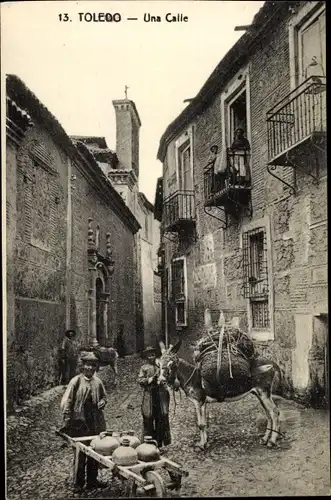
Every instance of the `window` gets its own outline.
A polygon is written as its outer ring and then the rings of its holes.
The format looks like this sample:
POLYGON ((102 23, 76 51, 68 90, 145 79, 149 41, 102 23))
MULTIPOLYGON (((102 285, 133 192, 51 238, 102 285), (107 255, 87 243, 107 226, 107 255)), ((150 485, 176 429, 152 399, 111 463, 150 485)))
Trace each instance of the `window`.
POLYGON ((186 261, 186 257, 180 257, 172 261, 171 270, 171 280, 172 298, 174 302, 175 306, 176 324, 178 326, 187 326, 187 284, 186 261))
POLYGON ((177 176, 178 182, 178 189, 183 191, 184 190, 193 190, 193 174, 192 151, 192 144, 193 130, 191 126, 187 131, 180 136, 175 145, 176 149, 177 176))
POLYGON ((244 282, 244 290, 245 296, 249 301, 249 310, 251 321, 251 325, 252 329, 259 329, 266 330, 270 328, 269 299, 268 265, 267 246, 267 240, 265 228, 260 227, 244 233, 243 234, 243 260, 244 282))
POLYGON ((188 220, 194 218, 195 208, 193 186, 193 129, 191 126, 186 132, 181 135, 175 144, 176 152, 177 180, 177 185, 178 189, 176 197, 173 202, 175 214, 179 219, 188 220))
POLYGON ((326 45, 325 16, 325 6, 321 7, 319 2, 305 2, 304 6, 300 8, 289 24, 289 43, 291 87, 292 92, 299 88, 298 94, 294 93, 291 99, 275 117, 277 121, 273 125, 272 133, 276 129, 276 141, 278 151, 283 151, 306 138, 315 132, 326 132, 326 126, 326 45), (319 76, 321 85, 319 85, 319 80, 312 79, 319 76), (302 84, 307 81, 306 86, 302 84))
POLYGON ((185 147, 180 148, 179 153, 179 160, 178 171, 179 175, 178 184, 180 190, 190 190, 194 187, 192 186, 191 163, 191 149, 190 142, 189 142, 183 146, 185 147))
POLYGON ((242 128, 244 132, 244 135, 247 139, 247 120, 246 97, 246 91, 244 88, 233 100, 229 102, 229 144, 231 145, 235 138, 235 132, 238 128, 242 128))
POLYGON ((298 83, 300 83, 311 76, 326 76, 326 42, 325 19, 325 9, 316 13, 307 21, 299 27, 297 35, 298 70, 298 83))

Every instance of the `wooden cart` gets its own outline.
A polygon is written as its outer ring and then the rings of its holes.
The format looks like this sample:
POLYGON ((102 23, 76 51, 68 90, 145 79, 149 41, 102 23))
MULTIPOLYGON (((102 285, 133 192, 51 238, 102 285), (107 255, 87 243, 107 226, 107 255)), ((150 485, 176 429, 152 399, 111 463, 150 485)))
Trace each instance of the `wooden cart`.
POLYGON ((97 436, 71 437, 57 429, 56 434, 64 439, 69 444, 74 448, 74 480, 76 479, 79 453, 82 453, 95 459, 104 468, 106 468, 112 472, 112 477, 118 477, 125 483, 125 497, 165 497, 168 489, 180 490, 181 486, 182 476, 187 477, 188 473, 178 464, 165 457, 161 457, 158 461, 152 462, 144 462, 139 460, 137 464, 130 466, 120 466, 115 464, 110 456, 104 456, 94 451, 89 443, 97 436), (162 470, 167 470, 170 480, 166 484, 158 471, 162 470))

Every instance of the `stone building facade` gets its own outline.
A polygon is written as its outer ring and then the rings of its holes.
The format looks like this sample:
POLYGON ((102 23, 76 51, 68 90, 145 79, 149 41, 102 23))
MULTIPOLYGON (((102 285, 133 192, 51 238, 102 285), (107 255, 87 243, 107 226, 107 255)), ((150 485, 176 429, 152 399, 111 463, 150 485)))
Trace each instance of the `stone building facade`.
POLYGON ((188 345, 203 333, 204 308, 210 308, 216 322, 221 309, 228 321, 232 320, 252 336, 260 353, 270 355, 281 366, 287 391, 306 397, 323 399, 328 381, 327 356, 328 333, 327 280, 327 169, 325 151, 326 119, 325 44, 325 2, 274 2, 268 1, 256 15, 251 26, 219 63, 198 94, 175 120, 167 128, 160 141, 158 158, 163 164, 163 181, 156 197, 156 217, 161 221, 164 252, 163 291, 166 338, 179 335, 184 339, 183 357, 189 352, 188 345), (235 130, 242 129, 246 144, 235 142, 235 130))
POLYGON ((37 391, 58 383, 57 352, 65 330, 70 327, 76 329, 79 343, 93 345, 113 345, 120 330, 128 353, 136 352, 136 305, 134 287, 137 266, 136 257, 136 235, 140 227, 139 223, 110 182, 87 147, 81 142, 71 140, 55 118, 18 77, 8 74, 6 82, 7 99, 6 184, 7 223, 6 227, 7 335, 7 399, 9 404, 37 391))
POLYGON ((105 138, 101 137, 89 137, 73 136, 72 141, 84 143, 123 200, 139 222, 141 228, 135 237, 137 271, 135 277, 136 313, 136 331, 137 349, 140 353, 148 344, 157 344, 161 334, 161 302, 159 290, 161 285, 161 278, 157 272, 157 254, 160 237, 160 224, 154 217, 154 205, 149 202, 144 194, 139 191, 139 133, 141 122, 135 103, 126 98, 113 101, 116 118, 116 152, 108 148, 105 138))

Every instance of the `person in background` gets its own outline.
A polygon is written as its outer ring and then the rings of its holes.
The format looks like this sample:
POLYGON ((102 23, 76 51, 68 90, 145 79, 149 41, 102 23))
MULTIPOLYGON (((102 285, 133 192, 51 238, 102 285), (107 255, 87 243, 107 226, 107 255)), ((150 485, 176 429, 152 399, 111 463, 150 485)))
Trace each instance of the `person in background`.
POLYGON ((144 390, 141 410, 143 419, 143 432, 144 436, 150 436, 157 441, 159 448, 171 444, 171 438, 169 420, 169 406, 170 398, 168 390, 164 384, 158 385, 157 381, 159 373, 159 370, 156 364, 156 350, 151 347, 147 347, 143 354, 147 362, 141 368, 138 377, 138 383, 142 386, 144 390))
POLYGON ((60 362, 61 378, 60 383, 65 385, 75 376, 77 372, 78 354, 78 344, 76 338, 76 334, 75 330, 71 329, 65 332, 65 337, 62 343, 60 350, 60 362))
MULTIPOLYGON (((72 437, 79 437, 89 435, 96 435, 107 430, 103 410, 107 402, 105 389, 103 384, 99 377, 95 374, 98 364, 98 359, 93 352, 86 352, 81 356, 82 366, 82 373, 71 379, 62 398, 61 404, 64 426, 62 430, 72 437)), ((107 485, 97 479, 98 471, 98 463, 92 458, 80 453, 78 458, 77 473, 75 478, 74 491, 79 493, 83 490, 85 483, 87 489, 98 488, 105 488, 107 485)))

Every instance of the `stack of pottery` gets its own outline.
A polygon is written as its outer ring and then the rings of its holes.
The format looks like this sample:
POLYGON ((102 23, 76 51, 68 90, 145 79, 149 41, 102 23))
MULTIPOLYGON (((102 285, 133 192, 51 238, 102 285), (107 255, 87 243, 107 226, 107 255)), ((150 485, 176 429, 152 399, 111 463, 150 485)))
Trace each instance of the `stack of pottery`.
POLYGON ((151 436, 145 436, 144 439, 144 443, 140 444, 136 449, 137 455, 138 453, 138 458, 140 461, 149 462, 158 461, 160 458, 160 451, 157 446, 157 441, 153 440, 151 436))
POLYGON ((122 438, 120 446, 113 451, 112 458, 113 462, 117 465, 124 466, 130 466, 134 465, 138 463, 138 456, 136 451, 130 444, 130 440, 126 438, 122 438))
POLYGON ((111 456, 116 449, 120 446, 120 434, 113 432, 102 432, 97 437, 92 440, 91 445, 92 449, 96 452, 102 455, 107 456, 111 456))

